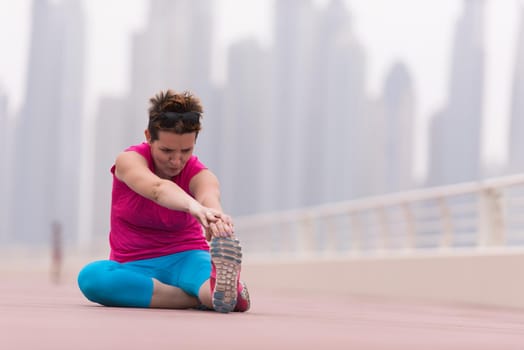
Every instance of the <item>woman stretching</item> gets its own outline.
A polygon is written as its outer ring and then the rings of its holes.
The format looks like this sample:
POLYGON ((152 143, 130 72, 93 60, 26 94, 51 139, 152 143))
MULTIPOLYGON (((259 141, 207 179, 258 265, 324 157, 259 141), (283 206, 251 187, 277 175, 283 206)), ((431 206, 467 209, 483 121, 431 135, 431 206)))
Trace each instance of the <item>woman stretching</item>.
POLYGON ((118 156, 111 170, 113 177, 110 229, 110 260, 95 261, 84 267, 78 275, 78 284, 83 294, 91 301, 108 306, 132 307, 171 308, 179 309, 188 308, 213 309, 220 312, 246 311, 251 307, 247 287, 239 279, 241 260, 241 248, 235 236, 232 219, 222 211, 220 200, 220 189, 217 177, 200 162, 193 152, 197 136, 201 128, 201 116, 203 109, 199 99, 189 92, 178 93, 168 90, 160 92, 150 99, 149 121, 145 134, 146 142, 128 148, 118 156))

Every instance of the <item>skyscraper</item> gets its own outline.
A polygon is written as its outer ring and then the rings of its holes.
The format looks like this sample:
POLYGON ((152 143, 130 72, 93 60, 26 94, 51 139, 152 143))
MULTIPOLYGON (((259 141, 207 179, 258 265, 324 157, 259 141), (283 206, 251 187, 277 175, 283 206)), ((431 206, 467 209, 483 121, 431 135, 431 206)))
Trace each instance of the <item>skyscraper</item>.
POLYGON ((269 53, 254 39, 246 39, 233 45, 229 50, 228 75, 224 98, 225 108, 220 129, 214 130, 223 136, 223 151, 220 156, 221 162, 220 180, 222 185, 224 207, 237 215, 249 214, 262 211, 272 211, 275 206, 274 199, 278 189, 278 173, 274 166, 275 152, 277 151, 275 133, 282 119, 274 113, 274 102, 271 98, 271 65, 269 53))
POLYGON ((312 84, 311 78, 312 54, 314 47, 314 36, 316 27, 315 10, 311 0, 289 0, 275 2, 274 31, 274 75, 273 82, 274 86, 272 99, 276 105, 275 113, 278 123, 275 127, 276 151, 273 167, 279 174, 279 190, 275 195, 276 209, 288 209, 298 207, 301 203, 303 181, 301 177, 304 175, 302 166, 304 154, 303 148, 307 120, 306 115, 309 109, 309 90, 312 84))
POLYGON ((447 104, 432 121, 431 134, 429 184, 433 185, 448 184, 479 179, 482 173, 480 158, 480 141, 482 118, 482 103, 484 88, 484 0, 465 0, 462 14, 457 23, 455 30, 448 100, 447 104))
POLYGON ((520 172, 524 172, 524 90, 524 5, 521 9, 516 56, 515 59, 515 65, 513 77, 513 85, 511 102, 511 106, 509 150, 509 163, 508 170, 513 173, 520 172))
POLYGON ((308 179, 304 187, 311 196, 305 204, 317 204, 332 201, 346 200, 361 195, 367 194, 366 183, 369 179, 365 163, 369 160, 365 126, 368 122, 369 116, 366 112, 365 82, 366 70, 364 49, 353 32, 351 15, 342 0, 331 0, 320 14, 315 36, 315 47, 313 52, 314 62, 312 66, 312 75, 314 80, 309 87, 310 96, 307 100, 308 120, 308 135, 302 148, 307 151, 304 161, 304 178, 308 179))
MULTIPOLYGON (((8 145, 9 130, 7 110, 7 98, 1 85, 0 86, 0 164, 8 164, 8 155, 9 143, 8 145)), ((0 173, 0 243, 6 243, 8 236, 8 228, 7 224, 8 218, 8 202, 9 198, 7 194, 8 188, 8 176, 6 169, 3 167, 0 173)))
POLYGON ((34 0, 32 6, 32 24, 28 73, 24 102, 17 122, 13 160, 13 183, 11 197, 10 234, 12 240, 37 243, 48 240, 52 221, 59 221, 64 229, 67 240, 74 240, 77 228, 79 176, 81 147, 81 128, 83 115, 85 42, 84 14, 81 0, 68 1, 59 3, 43 0, 34 0))
POLYGON ((100 240, 107 238, 109 231, 112 178, 110 170, 118 154, 128 146, 124 140, 124 134, 120 132, 122 125, 125 125, 126 119, 125 109, 126 105, 123 98, 108 97, 104 97, 100 100, 95 123, 94 146, 94 156, 95 162, 93 166, 92 186, 93 190, 92 226, 90 239, 91 243, 95 243, 100 240))
POLYGON ((414 137, 413 133, 414 127, 414 91, 412 80, 407 67, 402 63, 396 62, 387 75, 383 91, 384 110, 385 118, 385 129, 387 133, 385 147, 385 160, 386 164, 385 169, 386 191, 391 192, 406 190, 412 188, 414 184, 413 179, 414 137))

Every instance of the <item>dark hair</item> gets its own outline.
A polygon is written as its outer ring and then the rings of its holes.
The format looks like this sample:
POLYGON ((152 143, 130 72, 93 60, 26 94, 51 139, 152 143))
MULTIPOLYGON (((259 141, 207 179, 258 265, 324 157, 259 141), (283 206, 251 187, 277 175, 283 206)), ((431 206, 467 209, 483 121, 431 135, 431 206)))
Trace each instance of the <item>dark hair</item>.
POLYGON ((168 90, 159 92, 154 97, 150 99, 149 118, 148 128, 152 141, 157 140, 159 130, 167 131, 181 134, 195 132, 197 136, 201 128, 200 120, 203 110, 200 99, 188 91, 177 93, 169 89, 168 90))

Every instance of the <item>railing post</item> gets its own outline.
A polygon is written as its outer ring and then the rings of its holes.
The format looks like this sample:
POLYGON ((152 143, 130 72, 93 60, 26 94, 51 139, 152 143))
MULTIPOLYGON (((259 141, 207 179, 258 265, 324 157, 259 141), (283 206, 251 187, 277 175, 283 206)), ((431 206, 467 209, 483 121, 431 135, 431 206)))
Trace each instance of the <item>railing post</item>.
POLYGON ((440 211, 440 215, 442 226, 442 234, 440 244, 440 248, 447 248, 451 245, 453 236, 453 225, 451 217, 451 212, 448 205, 445 197, 438 197, 438 203, 440 211))
POLYGON ((352 252, 356 254, 360 253, 362 248, 362 226, 358 211, 354 211, 349 213, 351 222, 351 232, 352 236, 351 243, 352 241, 351 248, 352 252))
POLYGON ((301 250, 302 248, 301 244, 302 240, 302 233, 298 227, 297 229, 297 223, 292 221, 285 221, 280 224, 280 234, 286 234, 290 241, 290 248, 288 252, 290 256, 297 256, 301 254, 301 250))
POLYGON ((302 229, 299 236, 300 237, 299 242, 299 251, 303 256, 307 257, 311 255, 316 251, 313 238, 314 232, 313 226, 314 222, 310 215, 307 215, 302 219, 300 221, 302 229))
POLYGON ((506 245, 507 242, 506 231, 505 215, 506 215, 504 203, 505 203, 504 198, 504 188, 496 188, 495 199, 496 214, 494 217, 494 233, 495 241, 500 245, 506 245))
POLYGON ((404 217, 406 224, 407 236, 406 234, 405 249, 411 250, 416 247, 415 226, 415 222, 413 212, 410 205, 405 201, 402 206, 404 217))
POLYGON ((379 247, 375 250, 387 250, 390 246, 390 237, 388 225, 388 220, 385 208, 381 206, 377 209, 378 213, 380 230, 379 238, 380 237, 379 247))
POLYGON ((258 229, 254 229, 256 236, 264 235, 272 237, 268 241, 266 249, 272 254, 276 254, 283 255, 284 248, 281 243, 282 237, 290 234, 284 229, 282 229, 283 223, 278 223, 280 224, 267 225, 265 230, 263 225, 258 227, 258 229))
POLYGON ((328 255, 334 255, 338 253, 337 250, 337 244, 336 233, 336 229, 333 217, 329 216, 330 217, 325 218, 326 224, 325 241, 326 239, 326 251, 328 255))
POLYGON ((501 190, 491 187, 481 188, 479 195, 479 216, 478 221, 479 225, 478 230, 478 247, 485 247, 501 245, 505 244, 505 230, 503 216, 503 212, 501 200, 501 190))

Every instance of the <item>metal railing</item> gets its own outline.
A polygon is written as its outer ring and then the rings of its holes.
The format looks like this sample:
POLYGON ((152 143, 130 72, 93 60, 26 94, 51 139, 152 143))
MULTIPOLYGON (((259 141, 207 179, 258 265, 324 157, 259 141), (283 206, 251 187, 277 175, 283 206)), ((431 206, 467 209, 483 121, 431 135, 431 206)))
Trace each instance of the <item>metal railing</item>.
POLYGON ((342 257, 381 254, 407 254, 424 251, 474 250, 490 248, 524 246, 524 174, 441 187, 423 189, 324 205, 296 210, 241 217, 236 219, 235 226, 246 253, 251 257, 278 258, 342 257))

